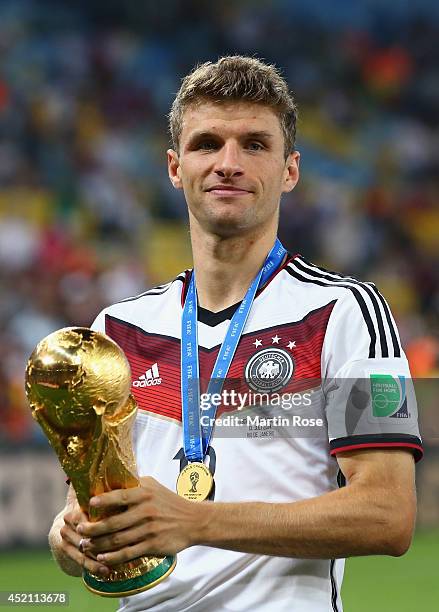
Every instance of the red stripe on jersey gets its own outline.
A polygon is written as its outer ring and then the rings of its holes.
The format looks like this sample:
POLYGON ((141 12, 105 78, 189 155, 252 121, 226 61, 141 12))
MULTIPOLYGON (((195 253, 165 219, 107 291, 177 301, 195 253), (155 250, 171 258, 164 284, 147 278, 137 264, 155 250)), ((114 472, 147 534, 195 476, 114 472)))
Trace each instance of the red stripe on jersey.
MULTIPOLYGON (((280 349, 288 353, 294 359, 295 369, 292 381, 321 378, 321 355, 323 343, 329 318, 335 303, 335 301, 311 312, 303 320, 277 326, 243 335, 240 342, 234 359, 229 371, 229 378, 240 378, 244 376, 246 366, 249 360, 260 351, 267 348, 280 349), (295 343, 295 347, 287 348, 291 343, 295 343)), ((287 387, 283 391, 290 391, 287 387)))
POLYGON ((106 333, 119 344, 125 353, 130 364, 133 384, 132 392, 140 408, 181 422, 180 367, 180 343, 179 339, 153 334, 149 334, 137 327, 106 315, 106 333), (149 380, 150 386, 133 386, 137 383, 146 383, 146 372, 151 369, 154 364, 158 364, 159 378, 152 377, 152 372, 149 380))
MULTIPOLYGON (((169 417, 181 422, 180 357, 180 339, 146 332, 136 326, 107 315, 106 320, 106 333, 118 343, 125 353, 130 364, 133 384, 132 391, 140 409, 169 417), (159 377, 154 377, 152 373, 152 366, 158 367, 159 377)), ((301 321, 270 327, 243 335, 239 343, 225 383, 225 389, 233 389, 240 394, 251 391, 245 379, 246 365, 263 349, 280 349, 291 356, 294 363, 294 371, 291 379, 281 391, 283 393, 295 393, 319 387, 321 377, 321 353, 327 325, 335 301, 311 312, 301 321)), ((200 372, 200 392, 205 393, 220 348, 219 344, 211 349, 199 348, 200 372)), ((220 407, 218 414, 224 411, 220 407)))
POLYGON ((333 456, 341 452, 360 449, 365 448, 387 448, 391 447, 398 448, 406 448, 413 449, 417 451, 414 455, 415 461, 419 461, 422 457, 424 452, 422 446, 413 443, 395 442, 373 442, 371 443, 366 443, 352 444, 345 446, 339 447, 330 451, 330 455, 333 456))

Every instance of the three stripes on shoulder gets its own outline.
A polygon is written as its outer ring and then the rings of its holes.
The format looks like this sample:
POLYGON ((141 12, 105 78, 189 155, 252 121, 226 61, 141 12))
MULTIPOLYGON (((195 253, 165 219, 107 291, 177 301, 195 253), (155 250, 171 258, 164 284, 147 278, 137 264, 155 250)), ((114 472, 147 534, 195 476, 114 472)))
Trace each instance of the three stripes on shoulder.
POLYGON ((342 275, 316 266, 299 255, 287 265, 286 270, 290 275, 300 281, 326 287, 343 287, 351 291, 359 306, 370 336, 369 353, 369 358, 382 357, 401 357, 401 347, 395 324, 386 301, 373 283, 367 282, 361 282, 352 277, 342 275))

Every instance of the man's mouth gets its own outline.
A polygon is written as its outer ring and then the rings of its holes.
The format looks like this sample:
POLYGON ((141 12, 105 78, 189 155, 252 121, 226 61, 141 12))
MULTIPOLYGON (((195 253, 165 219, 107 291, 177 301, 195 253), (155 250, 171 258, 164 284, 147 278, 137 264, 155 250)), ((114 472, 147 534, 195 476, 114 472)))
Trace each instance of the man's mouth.
POLYGON ((251 193, 251 191, 237 186, 231 185, 225 185, 219 184, 208 188, 206 191, 215 195, 225 197, 230 197, 244 195, 251 193))

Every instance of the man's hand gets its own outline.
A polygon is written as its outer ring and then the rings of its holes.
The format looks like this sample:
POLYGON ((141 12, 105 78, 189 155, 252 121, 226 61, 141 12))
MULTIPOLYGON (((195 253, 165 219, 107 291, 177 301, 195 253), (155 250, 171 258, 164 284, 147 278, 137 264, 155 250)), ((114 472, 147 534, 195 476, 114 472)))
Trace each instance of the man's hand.
POLYGON ((84 567, 91 572, 103 576, 108 575, 110 570, 101 563, 92 558, 87 556, 79 549, 82 537, 77 531, 78 524, 88 520, 86 515, 82 511, 78 503, 75 492, 72 485, 70 485, 67 496, 65 507, 55 518, 49 533, 49 542, 54 558, 62 570, 68 575, 72 576, 81 577, 84 567))
POLYGON ((377 554, 402 555, 408 548, 412 537, 415 515, 414 463, 411 453, 405 450, 370 449, 340 453, 337 460, 348 481, 347 486, 316 497, 292 502, 273 503, 261 502, 192 502, 179 497, 150 477, 141 478, 141 487, 108 492, 90 500, 90 505, 111 512, 111 516, 96 522, 81 522, 76 531, 89 541, 84 548, 87 554, 84 565, 97 562, 109 566, 128 561, 143 555, 159 556, 176 553, 193 545, 204 545, 257 554, 307 558, 329 559, 350 556, 377 554))
POLYGON ((89 519, 76 502, 76 506, 63 516, 64 524, 60 530, 61 541, 59 547, 61 552, 64 557, 70 559, 90 572, 104 577, 108 575, 110 571, 106 566, 101 563, 97 562, 95 557, 89 553, 85 554, 85 549, 84 545, 86 541, 77 531, 77 526, 89 519))
MULTIPOLYGON (((83 548, 87 555, 95 557, 100 564, 114 565, 131 560, 143 555, 153 556, 173 555, 182 550, 197 543, 197 531, 204 518, 200 506, 205 505, 183 499, 150 477, 142 477, 140 487, 111 491, 90 499, 90 505, 97 508, 111 510, 112 516, 93 523, 83 519, 77 529, 79 537, 86 538, 83 548)), ((91 560, 86 559, 86 565, 91 560)), ((70 537, 74 537, 70 531, 70 537)))

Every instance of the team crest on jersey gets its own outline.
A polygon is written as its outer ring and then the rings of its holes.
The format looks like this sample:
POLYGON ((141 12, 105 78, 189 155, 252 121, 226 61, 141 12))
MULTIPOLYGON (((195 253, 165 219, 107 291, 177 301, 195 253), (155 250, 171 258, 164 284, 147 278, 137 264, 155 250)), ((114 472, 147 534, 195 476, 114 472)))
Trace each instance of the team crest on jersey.
POLYGON ((245 377, 251 389, 257 392, 263 392, 267 393, 276 392, 285 387, 293 375, 294 369, 294 362, 290 354, 280 348, 266 348, 259 351, 252 356, 247 363, 245 370, 245 377))

